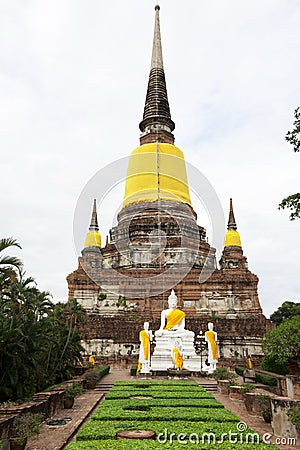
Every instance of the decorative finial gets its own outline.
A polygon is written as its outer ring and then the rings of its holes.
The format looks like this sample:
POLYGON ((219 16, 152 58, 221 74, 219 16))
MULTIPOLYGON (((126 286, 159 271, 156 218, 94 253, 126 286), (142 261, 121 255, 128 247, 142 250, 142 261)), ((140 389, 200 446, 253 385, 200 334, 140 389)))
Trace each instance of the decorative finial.
POLYGON ((228 230, 237 230, 237 227, 233 210, 233 205, 232 198, 230 198, 230 208, 229 215, 228 226, 228 230))
POLYGON ((239 233, 237 231, 237 227, 233 210, 233 205, 231 197, 230 200, 230 205, 229 218, 228 223, 227 230, 225 237, 224 247, 241 247, 241 241, 239 233))
POLYGON ((174 122, 172 121, 168 99, 163 61, 159 14, 160 6, 156 4, 155 9, 155 20, 150 72, 143 119, 139 126, 142 133, 140 140, 141 144, 158 141, 158 137, 163 140, 160 142, 174 143, 174 137, 172 132, 175 128, 174 122), (159 137, 157 134, 159 129, 159 137))
POLYGON ((91 222, 89 229, 89 231, 99 231, 99 229, 97 217, 97 210, 96 199, 94 199, 93 204, 93 209, 92 213, 91 222))
POLYGON ((90 247, 101 247, 101 237, 99 231, 98 221, 97 216, 97 208, 96 199, 94 199, 93 203, 93 207, 91 221, 89 229, 89 232, 87 233, 84 248, 90 247))

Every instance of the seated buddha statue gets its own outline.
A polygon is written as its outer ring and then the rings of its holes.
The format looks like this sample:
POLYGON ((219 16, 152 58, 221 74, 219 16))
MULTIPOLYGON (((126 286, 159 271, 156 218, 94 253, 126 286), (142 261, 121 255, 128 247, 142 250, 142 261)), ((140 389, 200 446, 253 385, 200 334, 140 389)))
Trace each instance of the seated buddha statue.
POLYGON ((171 294, 168 298, 168 304, 169 308, 161 312, 161 322, 159 330, 156 331, 156 336, 161 336, 172 332, 183 333, 189 333, 189 331, 185 329, 185 313, 181 310, 177 308, 177 297, 173 289, 171 294))

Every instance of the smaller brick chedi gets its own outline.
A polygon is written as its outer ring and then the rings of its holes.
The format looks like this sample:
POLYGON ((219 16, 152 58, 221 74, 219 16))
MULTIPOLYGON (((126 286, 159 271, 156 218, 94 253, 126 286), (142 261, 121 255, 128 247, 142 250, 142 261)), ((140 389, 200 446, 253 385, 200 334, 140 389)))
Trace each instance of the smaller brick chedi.
POLYGON ((159 13, 160 8, 156 5, 154 36, 149 80, 143 116, 140 126, 140 146, 131 153, 128 166, 123 205, 117 216, 117 225, 110 230, 104 246, 102 247, 97 215, 97 203, 94 199, 91 221, 77 269, 67 277, 70 298, 76 298, 88 312, 88 319, 84 331, 85 340, 83 344, 88 352, 105 355, 124 354, 137 351, 139 332, 146 319, 153 330, 159 329, 159 318, 173 287, 178 298, 178 307, 184 309, 188 329, 198 333, 207 329, 207 323, 212 321, 218 333, 220 356, 227 358, 242 356, 245 349, 252 355, 261 355, 261 338, 270 327, 270 321, 263 315, 258 296, 258 277, 249 270, 235 219, 232 200, 230 199, 229 217, 223 252, 218 266, 216 259, 216 249, 209 245, 205 228, 197 224, 197 215, 193 208, 190 196, 186 167, 183 152, 174 145, 174 133, 175 125, 171 118, 163 63, 159 13))

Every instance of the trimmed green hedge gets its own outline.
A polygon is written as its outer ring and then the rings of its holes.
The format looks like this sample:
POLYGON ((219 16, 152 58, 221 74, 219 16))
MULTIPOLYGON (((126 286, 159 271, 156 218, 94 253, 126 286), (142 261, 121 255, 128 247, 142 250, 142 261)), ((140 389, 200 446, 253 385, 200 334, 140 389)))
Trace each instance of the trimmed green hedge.
POLYGON ((265 374, 258 372, 256 372, 256 380, 261 383, 267 385, 271 386, 275 386, 277 385, 277 381, 275 377, 265 374))
MULTIPOLYGON (((255 371, 256 377, 256 381, 266 385, 272 386, 276 386, 277 384, 277 382, 276 377, 266 374, 264 374, 258 371, 255 371)), ((237 366, 236 368, 235 366, 235 371, 238 375, 243 376, 243 374, 244 368, 237 366)))
POLYGON ((147 397, 151 397, 155 399, 187 399, 191 398, 198 399, 214 399, 212 394, 206 391, 200 391, 202 390, 196 391, 169 391, 147 390, 149 391, 143 390, 132 390, 128 391, 116 390, 112 388, 109 392, 105 397, 106 401, 107 400, 128 399, 132 397, 138 397, 136 396, 147 397))
POLYGON ((96 369, 99 375, 99 379, 103 378, 104 376, 108 374, 110 370, 110 366, 106 365, 101 367, 100 367, 96 369))
POLYGON ((215 399, 207 398, 193 399, 195 398, 181 399, 155 399, 138 399, 130 400, 126 399, 110 400, 110 399, 102 403, 100 407, 109 407, 117 405, 120 407, 128 409, 136 409, 143 406, 154 407, 152 406, 161 407, 176 407, 180 406, 191 407, 220 408, 224 408, 223 404, 216 400, 215 399))
POLYGON ((236 365, 235 370, 236 374, 240 376, 243 376, 243 373, 245 369, 243 367, 237 366, 236 365))
MULTIPOLYGON (((78 441, 87 440, 93 440, 114 439, 119 430, 147 429, 155 431, 157 436, 160 433, 165 433, 165 429, 169 438, 171 433, 176 433, 175 440, 177 435, 184 433, 188 436, 195 432, 200 438, 205 433, 214 433, 217 440, 221 438, 222 434, 231 432, 236 433, 237 432, 236 423, 228 422, 223 423, 209 422, 203 422, 175 421, 149 421, 146 425, 144 421, 103 421, 92 421, 85 424, 78 433, 76 438, 78 441)), ((243 435, 252 431, 248 429, 243 435)))
POLYGON ((179 407, 175 408, 171 407, 151 407, 146 411, 141 408, 141 410, 126 410, 121 407, 115 406, 108 406, 102 407, 101 404, 98 409, 91 417, 92 420, 142 420, 146 421, 153 420, 176 420, 199 421, 207 421, 234 422, 238 420, 238 418, 228 410, 219 408, 195 408, 179 407))
MULTIPOLYGON (((154 440, 117 440, 90 441, 72 442, 67 448, 67 450, 97 450, 101 449, 110 450, 156 450, 160 448, 163 450, 181 450, 188 447, 176 442, 161 444, 154 440)), ((189 444, 189 448, 194 448, 198 450, 205 450, 209 448, 212 450, 264 450, 278 449, 275 445, 262 444, 233 444, 228 442, 224 442, 221 444, 212 444, 210 445, 206 443, 197 445, 189 444)))
POLYGON ((125 386, 119 385, 112 388, 115 391, 122 391, 124 390, 133 392, 137 390, 142 391, 146 393, 149 391, 173 391, 179 392, 181 391, 190 392, 194 392, 203 391, 205 390, 201 387, 197 386, 198 385, 192 386, 188 385, 188 386, 177 385, 173 386, 169 385, 144 385, 140 384, 142 385, 131 385, 125 386))
POLYGON ((119 386, 135 386, 133 387, 149 386, 191 386, 203 389, 202 387, 198 385, 195 381, 175 381, 153 380, 148 380, 150 381, 142 380, 137 380, 135 381, 119 381, 115 382, 114 387, 115 388, 119 386))

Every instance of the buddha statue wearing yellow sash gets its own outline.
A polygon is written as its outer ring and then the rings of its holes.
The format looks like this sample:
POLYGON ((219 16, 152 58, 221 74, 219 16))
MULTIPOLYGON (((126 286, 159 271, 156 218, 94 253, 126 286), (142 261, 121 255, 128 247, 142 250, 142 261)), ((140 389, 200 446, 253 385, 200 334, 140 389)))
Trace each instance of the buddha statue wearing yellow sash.
POLYGON ((216 365, 218 361, 219 357, 218 349, 217 344, 217 334, 213 329, 213 323, 209 322, 208 325, 208 331, 205 332, 205 341, 207 342, 208 346, 208 361, 210 366, 209 367, 208 373, 213 373, 216 369, 216 365))
POLYGON ((137 375, 140 371, 142 373, 146 373, 150 372, 150 342, 152 338, 152 333, 150 329, 149 331, 149 322, 145 322, 144 324, 144 328, 139 334, 140 345, 139 358, 138 362, 137 375))
POLYGON ((156 333, 157 336, 161 336, 166 332, 170 332, 175 331, 179 332, 183 331, 186 332, 185 327, 185 313, 177 308, 177 297, 173 289, 171 294, 168 298, 168 302, 169 308, 162 311, 161 316, 161 320, 160 329, 156 333))

